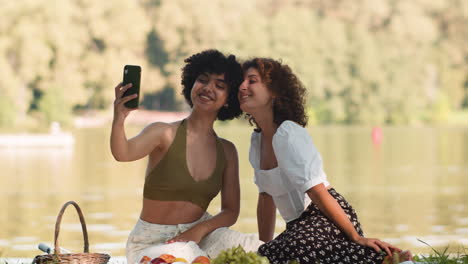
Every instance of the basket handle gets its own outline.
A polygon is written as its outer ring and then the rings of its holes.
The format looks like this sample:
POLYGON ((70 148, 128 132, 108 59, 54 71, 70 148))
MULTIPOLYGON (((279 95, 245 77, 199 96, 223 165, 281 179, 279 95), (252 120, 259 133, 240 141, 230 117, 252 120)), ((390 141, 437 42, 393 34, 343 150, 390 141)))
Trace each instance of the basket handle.
POLYGON ((57 218, 55 227, 54 244, 55 249, 54 250, 55 254, 60 254, 60 248, 58 244, 58 237, 60 229, 60 226, 63 214, 68 205, 72 205, 76 208, 81 224, 83 233, 84 243, 84 253, 88 253, 89 251, 89 246, 88 235, 85 221, 81 210, 77 203, 73 201, 69 201, 63 205, 61 209, 57 218))

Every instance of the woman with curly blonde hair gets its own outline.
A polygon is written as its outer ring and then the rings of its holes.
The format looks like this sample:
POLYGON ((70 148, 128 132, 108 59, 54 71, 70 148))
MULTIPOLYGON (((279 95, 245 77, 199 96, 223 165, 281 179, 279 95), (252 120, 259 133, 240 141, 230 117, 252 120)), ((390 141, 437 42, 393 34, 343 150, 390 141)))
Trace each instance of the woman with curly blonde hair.
POLYGON ((252 134, 249 158, 255 172, 255 182, 259 190, 259 196, 257 210, 257 219, 260 239, 265 242, 259 249, 259 254, 267 257, 271 263, 287 263, 291 260, 296 260, 300 263, 382 263, 386 254, 390 257, 396 250, 401 260, 410 260, 412 255, 378 239, 364 237, 361 227, 354 209, 347 202, 330 184, 324 171, 321 157, 305 127, 307 123, 307 117, 304 109, 306 89, 289 67, 281 62, 266 58, 256 58, 243 63, 244 80, 240 87, 238 95, 241 109, 249 115, 251 123, 255 123, 256 128, 252 134), (278 209, 286 224, 286 230, 273 239, 276 209, 278 209))

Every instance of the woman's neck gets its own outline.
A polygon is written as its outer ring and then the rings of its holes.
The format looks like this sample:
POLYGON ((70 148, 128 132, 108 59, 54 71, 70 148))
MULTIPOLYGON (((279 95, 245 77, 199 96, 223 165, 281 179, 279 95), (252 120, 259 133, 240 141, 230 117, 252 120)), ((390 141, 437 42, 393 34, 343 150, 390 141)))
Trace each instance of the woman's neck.
POLYGON ((192 131, 196 131, 196 134, 214 134, 213 124, 216 119, 216 115, 215 117, 208 115, 205 113, 201 113, 194 111, 192 111, 190 115, 186 118, 187 122, 187 128, 192 131))
POLYGON ((273 110, 268 110, 270 111, 260 111, 252 114, 253 117, 256 123, 261 130, 263 136, 267 137, 271 137, 275 134, 278 127, 278 126, 274 121, 273 110))

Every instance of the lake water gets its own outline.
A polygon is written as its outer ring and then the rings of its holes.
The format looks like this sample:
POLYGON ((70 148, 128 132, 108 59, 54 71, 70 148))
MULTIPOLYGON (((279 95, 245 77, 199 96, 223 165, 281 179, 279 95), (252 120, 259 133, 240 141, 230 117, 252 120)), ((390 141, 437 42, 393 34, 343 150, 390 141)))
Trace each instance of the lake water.
MULTIPOLYGON (((444 247, 451 244, 450 251, 455 252, 460 245, 468 246, 468 127, 427 127, 423 128, 383 127, 383 141, 379 147, 372 143, 370 127, 353 127, 327 126, 308 128, 323 158, 325 169, 332 185, 353 205, 357 212, 367 236, 380 238, 417 253, 430 252, 429 248, 416 239, 420 239, 436 247, 444 247)), ((109 148, 109 128, 83 128, 72 131, 76 140, 75 146, 68 148, 0 148, 0 257, 33 257, 38 254, 37 244, 43 242, 53 245, 54 228, 58 212, 66 201, 75 200, 83 210, 88 228, 91 252, 106 252, 114 256, 123 256, 126 239, 139 215, 146 160, 120 164, 112 158, 109 148)), ((257 187, 253 184, 253 172, 248 162, 248 151, 251 129, 244 123, 217 124, 218 134, 234 142, 237 146, 240 160, 240 171, 242 196, 240 217, 233 229, 250 233, 257 233, 256 220, 257 187)), ((59 245, 75 252, 81 252, 83 248, 82 232, 77 215, 73 207, 68 207, 61 224, 59 245)), ((220 206, 219 197, 210 204, 209 212, 216 213, 220 206)), ((285 226, 278 214, 276 233, 281 232, 285 226)), ((142 127, 128 128, 128 135, 135 135, 142 127)))

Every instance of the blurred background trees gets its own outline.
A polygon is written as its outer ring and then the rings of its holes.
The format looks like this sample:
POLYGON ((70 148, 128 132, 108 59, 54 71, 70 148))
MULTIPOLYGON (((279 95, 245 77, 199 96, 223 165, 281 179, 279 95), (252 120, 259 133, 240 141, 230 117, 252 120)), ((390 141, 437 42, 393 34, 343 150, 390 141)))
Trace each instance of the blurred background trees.
POLYGON ((468 2, 461 0, 359 0, 353 1, 331 0, 239 0, 235 1, 149 0, 132 1, 126 0, 103 1, 81 0, 0 0, 0 114, 0 127, 9 127, 29 122, 48 123, 55 121, 66 123, 84 111, 108 109, 112 104, 114 93, 113 88, 122 78, 122 70, 125 63, 142 65, 142 104, 144 108, 171 111, 184 110, 183 98, 180 94, 180 71, 184 58, 203 49, 216 48, 244 59, 254 56, 266 56, 282 60, 293 68, 308 89, 309 114, 312 121, 319 123, 368 124, 404 124, 444 122, 455 112, 468 111, 468 2))

